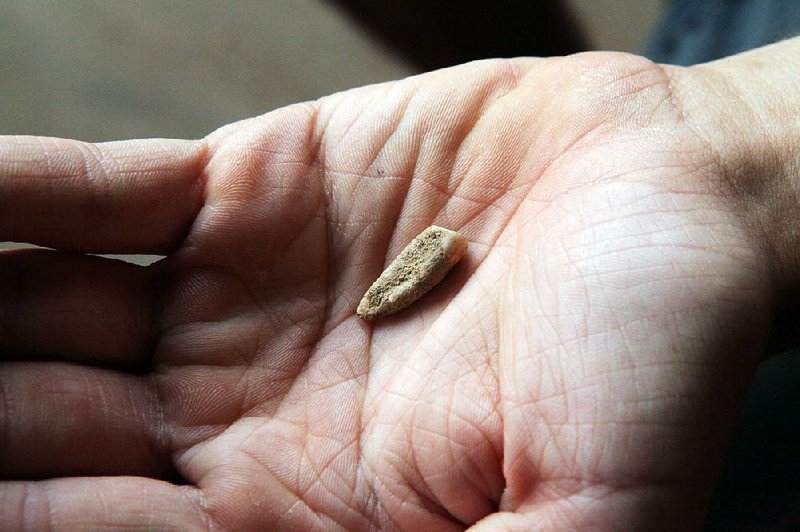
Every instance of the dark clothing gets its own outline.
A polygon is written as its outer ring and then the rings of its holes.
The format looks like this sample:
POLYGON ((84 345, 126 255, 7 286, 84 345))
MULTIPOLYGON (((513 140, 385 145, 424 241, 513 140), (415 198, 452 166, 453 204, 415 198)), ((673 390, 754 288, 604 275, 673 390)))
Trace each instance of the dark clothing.
POLYGON ((674 0, 643 51, 644 55, 657 62, 686 66, 709 61, 800 35, 800 0, 674 0))

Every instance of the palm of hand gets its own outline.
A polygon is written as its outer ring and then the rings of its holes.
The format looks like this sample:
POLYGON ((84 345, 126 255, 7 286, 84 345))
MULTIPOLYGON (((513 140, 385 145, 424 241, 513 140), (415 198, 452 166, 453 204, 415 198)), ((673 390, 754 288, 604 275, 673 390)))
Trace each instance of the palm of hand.
POLYGON ((210 136, 204 203, 183 246, 156 269, 165 281, 152 376, 164 411, 159 431, 181 474, 198 488, 177 488, 191 503, 177 503, 162 485, 145 490, 148 507, 174 512, 174 518, 233 529, 383 526, 421 530, 457 528, 472 524, 566 528, 646 525, 662 519, 698 519, 728 424, 765 329, 753 308, 763 307, 764 275, 745 234, 715 189, 713 159, 682 118, 663 70, 634 57, 598 54, 561 59, 478 63, 393 84, 365 88, 229 126, 210 136), (399 315, 369 325, 353 315, 359 298, 385 265, 415 234, 432 223, 459 230, 471 241, 467 257, 437 289, 399 315), (731 365, 732 349, 745 355, 731 365))

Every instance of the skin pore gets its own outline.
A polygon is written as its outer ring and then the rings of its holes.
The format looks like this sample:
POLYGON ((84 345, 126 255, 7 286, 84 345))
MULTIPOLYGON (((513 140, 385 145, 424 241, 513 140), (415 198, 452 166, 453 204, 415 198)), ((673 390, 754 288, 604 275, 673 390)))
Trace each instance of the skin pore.
POLYGON ((29 137, 0 137, 0 239, 54 248, 0 253, 0 529, 79 528, 122 526, 183 529, 274 529, 547 530, 680 529, 700 526, 741 401, 768 339, 770 321, 784 299, 796 293, 800 271, 798 97, 799 39, 690 69, 663 66, 626 54, 594 53, 558 58, 481 61, 387 84, 361 88, 229 125, 196 142, 158 139, 97 144, 29 137), (470 241, 469 252, 443 283, 406 311, 370 324, 355 317, 358 298, 408 240, 432 223, 457 230, 470 241), (85 253, 162 253, 166 259, 145 268, 85 253))

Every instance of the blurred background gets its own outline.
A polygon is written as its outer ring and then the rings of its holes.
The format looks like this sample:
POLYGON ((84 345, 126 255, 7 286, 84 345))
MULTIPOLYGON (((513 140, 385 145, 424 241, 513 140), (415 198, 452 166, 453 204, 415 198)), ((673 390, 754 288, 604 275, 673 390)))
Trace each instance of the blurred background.
POLYGON ((0 8, 0 134, 29 134, 58 136, 93 141, 141 137, 198 138, 226 123, 356 86, 401 78, 415 73, 485 57, 525 55, 561 55, 591 48, 638 51, 664 6, 657 0, 468 0, 438 2, 427 0, 268 0, 262 1, 114 0, 2 0, 0 8))
MULTIPOLYGON (((360 85, 391 80, 477 58, 524 55, 560 55, 592 49, 640 52, 670 2, 655 0, 266 0, 258 1, 166 0, 1 0, 0 5, 0 134, 48 135, 95 141, 143 137, 198 138, 229 122, 360 85)), ((800 530, 800 409, 800 353, 770 357, 761 367, 747 403, 708 519, 707 530, 800 530)), ((711 34, 756 46, 775 38, 769 21, 786 21, 784 32, 796 31, 785 15, 794 0, 675 0, 686 12, 663 23, 659 50, 681 52, 687 63, 737 51, 728 41, 698 53, 711 34), (711 16, 740 4, 736 17, 711 16)), ((780 318, 777 329, 800 331, 797 315, 780 318)), ((773 345, 774 354, 797 345, 773 345)), ((125 257, 145 264, 153 260, 147 257, 125 257)), ((0 249, 21 245, 0 242, 0 249)))

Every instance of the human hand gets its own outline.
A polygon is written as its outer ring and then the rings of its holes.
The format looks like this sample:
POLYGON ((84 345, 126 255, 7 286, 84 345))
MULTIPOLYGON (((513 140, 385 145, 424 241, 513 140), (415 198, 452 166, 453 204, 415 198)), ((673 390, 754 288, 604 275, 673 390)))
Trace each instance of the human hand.
MULTIPOLYGON (((338 528, 460 529, 593 529, 678 528, 699 524, 742 393, 760 357, 777 291, 795 283, 785 245, 763 246, 772 202, 751 192, 729 168, 740 138, 714 121, 724 114, 701 104, 703 96, 724 83, 726 66, 678 71, 623 54, 587 54, 565 58, 483 61, 389 84, 359 89, 228 126, 199 142, 151 140, 93 145, 52 139, 7 138, 0 142, 0 240, 25 241, 56 248, 0 254, 2 384, 2 528, 138 526, 157 528, 287 529, 338 528), (353 314, 360 297, 389 260, 418 232, 433 223, 461 231, 471 243, 467 256, 440 286, 400 314, 367 324, 353 314), (74 253, 166 253, 167 259, 146 268, 74 253)), ((777 150, 747 151, 757 176, 766 177, 777 150)))

